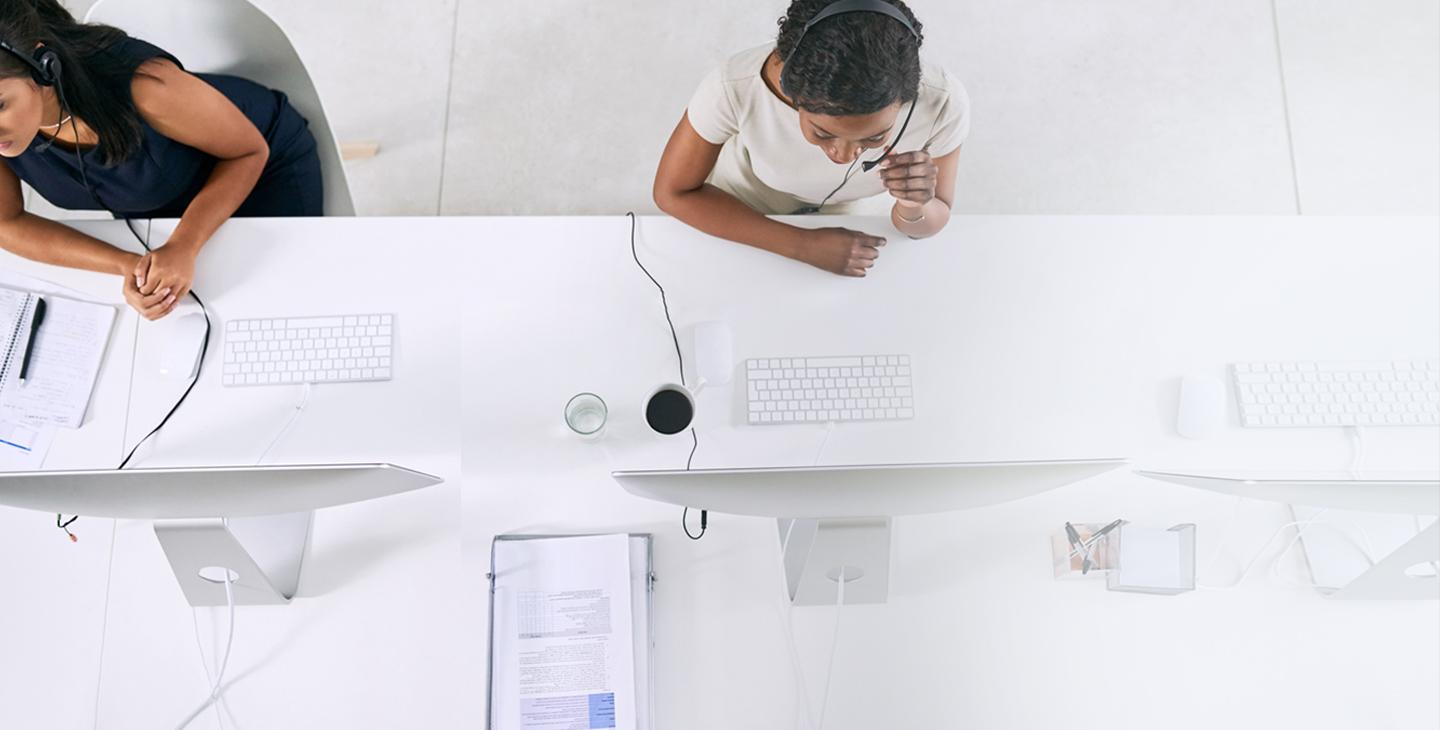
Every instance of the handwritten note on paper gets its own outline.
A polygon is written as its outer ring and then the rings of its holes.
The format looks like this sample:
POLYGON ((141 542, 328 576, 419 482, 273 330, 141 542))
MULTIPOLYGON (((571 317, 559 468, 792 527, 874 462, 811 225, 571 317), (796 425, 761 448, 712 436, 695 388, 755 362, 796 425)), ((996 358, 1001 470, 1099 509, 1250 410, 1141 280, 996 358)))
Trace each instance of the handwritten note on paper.
POLYGON ((48 424, 66 428, 77 428, 82 424, 99 372, 116 314, 114 307, 47 295, 47 316, 37 334, 31 359, 29 376, 23 384, 13 375, 0 384, 0 419, 33 425, 48 424))

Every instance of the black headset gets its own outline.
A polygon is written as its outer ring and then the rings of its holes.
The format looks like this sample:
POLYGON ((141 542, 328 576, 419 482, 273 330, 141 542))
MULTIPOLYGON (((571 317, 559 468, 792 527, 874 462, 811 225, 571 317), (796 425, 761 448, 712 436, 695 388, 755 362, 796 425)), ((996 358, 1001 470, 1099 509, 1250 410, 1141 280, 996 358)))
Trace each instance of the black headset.
MULTIPOLYGON (((23 52, 5 40, 0 40, 0 49, 16 58, 29 68, 31 76, 35 83, 41 86, 51 86, 57 89, 60 102, 62 119, 68 105, 65 100, 61 77, 62 66, 59 55, 52 49, 41 45, 29 53, 23 52)), ((47 149, 55 142, 51 137, 37 149, 47 149)), ((77 159, 81 159, 83 179, 83 160, 77 155, 77 159)), ((88 180, 84 185, 89 190, 88 180)), ((90 191, 93 198, 95 192, 90 191)))
POLYGON ((787 63, 799 47, 806 33, 820 21, 836 15, 857 12, 871 12, 886 15, 900 22, 918 42, 920 37, 908 18, 895 6, 881 0, 839 0, 824 7, 804 25, 789 53, 784 60, 787 63))
MULTIPOLYGON (((839 0, 824 7, 804 25, 783 62, 787 64, 798 49, 807 32, 820 21, 837 15, 858 12, 870 12, 885 15, 901 23, 919 43, 920 36, 906 16, 895 6, 882 0, 839 0)), ((918 97, 912 102, 899 131, 878 158, 861 162, 862 172, 869 172, 889 156, 904 134, 913 115, 918 97)), ((796 214, 817 213, 851 178, 852 172, 848 170, 842 182, 823 199, 819 205, 802 207, 796 214)))
POLYGON ((43 45, 39 46, 31 53, 24 52, 16 48, 7 41, 0 40, 0 49, 13 56, 29 67, 33 81, 42 86, 55 86, 61 72, 61 64, 59 56, 55 51, 43 45))

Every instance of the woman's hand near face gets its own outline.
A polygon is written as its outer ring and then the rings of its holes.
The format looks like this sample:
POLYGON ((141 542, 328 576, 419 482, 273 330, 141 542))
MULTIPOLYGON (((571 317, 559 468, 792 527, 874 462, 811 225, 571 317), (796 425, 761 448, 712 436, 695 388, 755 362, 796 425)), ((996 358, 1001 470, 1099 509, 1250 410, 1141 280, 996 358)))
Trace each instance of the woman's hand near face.
POLYGON ((928 151, 923 150, 889 155, 880 165, 882 179, 887 191, 902 208, 918 210, 937 197, 939 170, 928 151))

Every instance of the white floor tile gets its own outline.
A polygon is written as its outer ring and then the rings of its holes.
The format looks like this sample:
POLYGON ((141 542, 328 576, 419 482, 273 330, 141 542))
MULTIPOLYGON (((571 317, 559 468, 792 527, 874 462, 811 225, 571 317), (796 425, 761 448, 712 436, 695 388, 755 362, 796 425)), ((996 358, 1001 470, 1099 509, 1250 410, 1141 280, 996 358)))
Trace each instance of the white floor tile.
MULTIPOLYGON (((1146 4, 1109 0, 1078 5, 1054 2, 995 0, 959 6, 932 0, 913 3, 927 30, 926 52, 962 78, 973 95, 975 126, 963 158, 958 208, 967 212, 1130 213, 1284 213, 1294 209, 1268 3, 1258 0, 1207 6, 1175 1, 1146 4)), ((663 144, 700 77, 727 55, 773 36, 779 5, 755 3, 751 9, 646 2, 623 13, 601 12, 577 1, 510 9, 467 0, 461 12, 457 66, 475 74, 455 85, 443 209, 447 213, 615 213, 630 209, 653 210, 649 189, 663 144)))
POLYGON ((932 6, 936 18, 927 24, 930 52, 967 83, 974 105, 973 132, 962 154, 957 209, 976 213, 1284 213, 1294 211, 1269 4, 1263 0, 1221 3, 1100 1, 1080 4, 1042 1, 983 0, 975 3, 932 6))
POLYGON ((654 210, 650 192, 661 150, 701 77, 730 53, 761 43, 772 36, 781 7, 772 2, 721 5, 645 0, 616 6, 564 0, 530 4, 501 4, 483 0, 462 0, 456 44, 457 53, 442 211, 447 214, 575 214, 654 210))
POLYGON ((283 0, 263 0, 256 2, 286 30, 306 64, 327 108, 338 141, 379 141, 381 150, 376 158, 347 162, 347 173, 360 215, 433 215, 437 212, 446 94, 450 62, 450 29, 455 10, 455 0, 421 0, 399 3, 376 0, 312 0, 300 3, 283 0))
POLYGON ((1306 214, 1440 214, 1440 7, 1432 0, 1383 0, 1379 2, 1351 3, 1338 0, 1277 0, 1281 41, 1295 143, 1301 205, 1306 214))

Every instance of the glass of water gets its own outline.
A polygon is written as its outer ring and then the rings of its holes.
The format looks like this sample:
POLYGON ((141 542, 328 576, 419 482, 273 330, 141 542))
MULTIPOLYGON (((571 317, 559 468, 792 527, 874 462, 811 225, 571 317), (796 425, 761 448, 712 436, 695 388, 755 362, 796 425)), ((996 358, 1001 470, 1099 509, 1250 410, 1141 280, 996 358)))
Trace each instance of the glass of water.
POLYGON ((568 427, 576 433, 582 436, 593 437, 599 435, 603 429, 608 416, 608 412, 605 402, 597 395, 588 392, 578 394, 571 398, 565 409, 565 420, 568 427))

